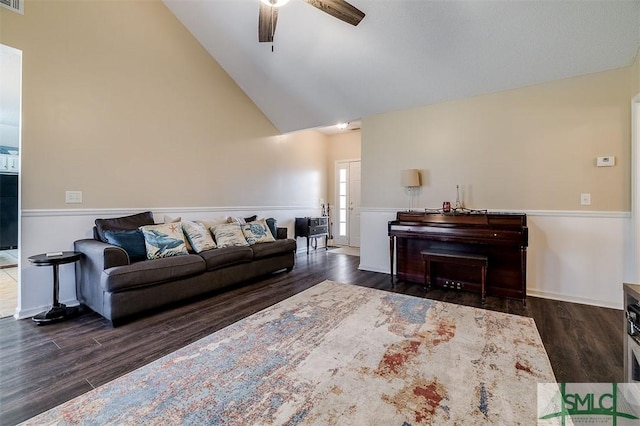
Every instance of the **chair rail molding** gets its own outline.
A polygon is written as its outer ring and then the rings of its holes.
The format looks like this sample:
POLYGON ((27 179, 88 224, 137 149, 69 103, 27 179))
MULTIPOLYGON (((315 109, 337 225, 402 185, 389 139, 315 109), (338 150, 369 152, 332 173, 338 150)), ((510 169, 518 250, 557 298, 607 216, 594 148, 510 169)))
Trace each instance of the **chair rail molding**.
MULTIPOLYGON (((529 240, 527 262, 527 294, 532 296, 620 309, 622 305, 622 284, 631 251, 631 213, 624 211, 560 211, 524 210, 528 217, 529 240)), ((389 251, 388 222, 395 219, 396 212, 403 209, 391 208, 363 207, 361 221, 362 236, 360 269, 389 274, 389 251)))

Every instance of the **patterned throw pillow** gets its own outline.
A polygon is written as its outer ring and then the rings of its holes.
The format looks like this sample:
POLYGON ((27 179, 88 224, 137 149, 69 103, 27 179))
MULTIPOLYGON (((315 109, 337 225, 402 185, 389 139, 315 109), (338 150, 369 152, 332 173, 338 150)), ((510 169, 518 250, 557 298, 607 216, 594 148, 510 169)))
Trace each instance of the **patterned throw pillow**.
POLYGON ((213 249, 217 247, 209 230, 202 224, 194 222, 184 221, 186 222, 182 222, 182 227, 185 235, 196 253, 199 253, 208 250, 213 249))
POLYGON ((245 238, 249 245, 253 245, 257 243, 271 242, 276 241, 270 230, 264 218, 259 220, 250 222, 246 224, 242 225, 242 230, 245 238))
POLYGON ((246 223, 246 221, 244 218, 240 217, 231 217, 231 216, 227 218, 227 221, 228 223, 241 224, 241 225, 246 223))
MULTIPOLYGON (((163 223, 167 224, 168 223, 175 223, 182 222, 182 220, 181 216, 174 218, 170 216, 164 214, 164 218, 163 223)), ((190 253, 194 253, 195 251, 187 237, 186 239, 185 237, 185 244, 188 252, 190 253)))
POLYGON ((182 229, 181 223, 168 223, 166 224, 152 225, 139 227, 144 236, 148 259, 155 259, 179 255, 184 255, 188 254, 182 229))
POLYGON ((217 245, 220 248, 234 246, 248 246, 249 244, 246 240, 242 231, 241 225, 236 223, 231 223, 227 224, 215 225, 211 230, 214 235, 217 245))

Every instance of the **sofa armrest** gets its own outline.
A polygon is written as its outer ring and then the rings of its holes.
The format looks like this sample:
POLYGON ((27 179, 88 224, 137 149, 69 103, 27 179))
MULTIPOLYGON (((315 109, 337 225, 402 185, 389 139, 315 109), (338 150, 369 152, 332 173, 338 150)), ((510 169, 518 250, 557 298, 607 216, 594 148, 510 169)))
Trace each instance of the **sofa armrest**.
POLYGON ((287 228, 285 227, 278 227, 277 230, 277 234, 276 239, 280 240, 283 239, 287 239, 287 228))
POLYGON ((105 304, 105 295, 103 290, 100 285, 102 275, 106 269, 131 264, 128 255, 124 249, 116 246, 92 239, 83 239, 74 242, 74 250, 84 254, 79 261, 75 263, 76 292, 77 300, 82 304, 87 306, 96 312, 111 320, 110 315, 105 304))
POLYGON ((90 264, 95 268, 101 271, 112 267, 119 266, 128 265, 131 263, 128 255, 126 251, 120 247, 92 239, 83 239, 74 242, 74 250, 83 253, 90 264))

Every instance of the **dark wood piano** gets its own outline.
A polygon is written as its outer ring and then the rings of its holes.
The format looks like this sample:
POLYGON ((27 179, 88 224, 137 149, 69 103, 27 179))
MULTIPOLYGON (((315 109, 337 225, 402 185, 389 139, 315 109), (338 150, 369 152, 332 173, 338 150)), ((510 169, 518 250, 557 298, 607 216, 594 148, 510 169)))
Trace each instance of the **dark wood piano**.
MULTIPOLYGON (((429 250, 444 251, 486 255, 488 262, 486 272, 486 290, 488 295, 521 299, 526 302, 526 259, 528 240, 528 228, 525 214, 517 213, 490 213, 474 210, 460 213, 422 212, 398 212, 395 221, 388 222, 388 233, 390 240, 390 267, 392 285, 394 281, 394 274, 400 280, 422 283, 425 281, 425 266, 420 252, 429 250), (394 269, 394 250, 397 265, 394 269)), ((430 266, 432 285, 480 292, 481 288, 479 271, 475 268, 459 265, 442 263, 430 266)))

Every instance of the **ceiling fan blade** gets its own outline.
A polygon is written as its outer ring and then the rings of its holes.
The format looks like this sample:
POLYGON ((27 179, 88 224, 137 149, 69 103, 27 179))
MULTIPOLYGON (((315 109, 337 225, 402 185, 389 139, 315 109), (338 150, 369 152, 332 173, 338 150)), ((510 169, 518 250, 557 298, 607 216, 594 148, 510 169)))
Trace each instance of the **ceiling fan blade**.
POLYGON ((304 0, 309 4, 343 21, 352 25, 357 26, 365 16, 365 13, 361 11, 344 0, 304 0))
POLYGON ((258 28, 259 42, 273 42, 277 21, 278 12, 277 8, 268 6, 260 2, 260 6, 258 28))

